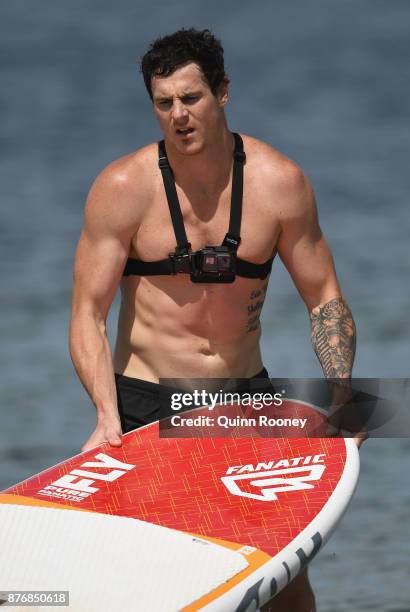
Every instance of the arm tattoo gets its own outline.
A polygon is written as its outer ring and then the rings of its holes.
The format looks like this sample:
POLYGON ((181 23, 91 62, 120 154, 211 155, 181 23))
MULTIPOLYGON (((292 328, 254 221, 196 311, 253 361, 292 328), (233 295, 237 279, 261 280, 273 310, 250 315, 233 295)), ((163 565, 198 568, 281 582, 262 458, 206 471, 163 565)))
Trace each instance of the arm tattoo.
POLYGON ((354 321, 350 310, 346 302, 342 297, 337 297, 324 305, 314 308, 311 314, 311 334, 312 344, 326 377, 331 378, 350 378, 352 371, 356 345, 356 333, 354 321))

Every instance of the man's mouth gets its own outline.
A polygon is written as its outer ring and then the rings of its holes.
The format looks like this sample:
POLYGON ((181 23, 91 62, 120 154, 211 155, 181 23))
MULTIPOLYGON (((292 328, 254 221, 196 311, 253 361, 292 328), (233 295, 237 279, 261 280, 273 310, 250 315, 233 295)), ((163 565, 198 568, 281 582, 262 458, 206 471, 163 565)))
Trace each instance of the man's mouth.
POLYGON ((194 128, 188 127, 186 128, 178 128, 176 131, 177 134, 181 136, 187 136, 193 132, 194 130, 194 128))

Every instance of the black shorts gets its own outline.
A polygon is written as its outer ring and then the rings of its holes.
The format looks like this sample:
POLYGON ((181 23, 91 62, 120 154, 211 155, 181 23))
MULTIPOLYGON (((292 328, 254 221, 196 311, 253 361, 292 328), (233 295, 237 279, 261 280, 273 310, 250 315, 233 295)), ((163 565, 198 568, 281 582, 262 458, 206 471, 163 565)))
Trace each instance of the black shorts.
MULTIPOLYGON (((115 374, 118 408, 123 434, 158 420, 161 406, 169 405, 171 395, 177 389, 139 379, 133 378, 119 374, 115 374)), ((239 392, 248 392, 261 391, 261 388, 272 390, 267 370, 264 367, 259 373, 250 379, 242 380, 234 389, 239 392), (257 382, 257 379, 261 381, 261 383, 257 382)))

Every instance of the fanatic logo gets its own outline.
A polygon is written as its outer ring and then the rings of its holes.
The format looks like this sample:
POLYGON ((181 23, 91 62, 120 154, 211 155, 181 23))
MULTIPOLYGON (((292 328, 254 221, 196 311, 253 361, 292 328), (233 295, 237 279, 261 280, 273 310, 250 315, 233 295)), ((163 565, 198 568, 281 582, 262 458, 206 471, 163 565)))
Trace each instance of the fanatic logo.
POLYGON ((278 493, 304 490, 314 488, 311 482, 319 480, 322 476, 325 469, 324 454, 314 456, 300 457, 265 463, 259 463, 255 466, 251 464, 240 466, 233 466, 228 468, 227 475, 222 477, 222 481, 231 494, 263 501, 277 501, 278 493))

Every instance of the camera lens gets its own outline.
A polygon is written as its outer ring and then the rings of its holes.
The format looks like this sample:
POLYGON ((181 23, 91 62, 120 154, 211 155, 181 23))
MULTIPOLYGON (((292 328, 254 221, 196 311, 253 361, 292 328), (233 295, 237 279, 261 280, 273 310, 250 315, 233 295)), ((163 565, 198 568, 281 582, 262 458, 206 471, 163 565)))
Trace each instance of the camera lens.
POLYGON ((230 255, 219 255, 218 258, 218 266, 219 268, 228 269, 230 268, 231 260, 231 259, 230 255))

